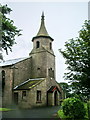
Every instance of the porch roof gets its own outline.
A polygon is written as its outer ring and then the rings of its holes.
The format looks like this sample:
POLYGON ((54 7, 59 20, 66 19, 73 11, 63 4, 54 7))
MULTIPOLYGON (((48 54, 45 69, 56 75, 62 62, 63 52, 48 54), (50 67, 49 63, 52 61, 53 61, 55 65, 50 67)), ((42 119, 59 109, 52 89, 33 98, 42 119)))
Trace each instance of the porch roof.
POLYGON ((54 92, 56 90, 61 93, 57 86, 51 86, 49 90, 47 91, 50 92, 54 92))
POLYGON ((43 80, 44 82, 45 78, 39 78, 35 79, 30 79, 22 83, 15 87, 14 86, 14 90, 27 90, 31 89, 42 82, 43 80))

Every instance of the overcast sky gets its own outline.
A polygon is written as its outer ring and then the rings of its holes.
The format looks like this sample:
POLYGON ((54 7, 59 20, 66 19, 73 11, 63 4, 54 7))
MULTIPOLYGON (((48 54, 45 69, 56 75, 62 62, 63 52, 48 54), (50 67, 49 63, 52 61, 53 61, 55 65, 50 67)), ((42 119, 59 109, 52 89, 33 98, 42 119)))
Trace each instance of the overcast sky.
POLYGON ((39 29, 41 21, 41 15, 42 11, 44 11, 45 17, 45 25, 48 32, 50 36, 54 39, 53 44, 53 49, 56 56, 56 79, 59 83, 60 82, 64 81, 63 76, 66 68, 65 61, 61 54, 60 55, 59 50, 60 48, 64 49, 65 40, 66 41, 69 39, 74 38, 78 36, 78 32, 81 28, 82 24, 83 26, 84 21, 88 19, 88 2, 86 1, 87 2, 6 2, 2 4, 6 4, 7 3, 8 7, 9 7, 13 10, 9 16, 7 16, 13 20, 14 20, 14 24, 19 28, 22 29, 22 36, 16 38, 16 40, 17 44, 13 46, 13 52, 9 52, 9 56, 4 53, 4 58, 5 60, 17 58, 25 57, 29 56, 29 54, 33 46, 32 41, 31 41, 33 36, 34 37, 37 33, 39 29))

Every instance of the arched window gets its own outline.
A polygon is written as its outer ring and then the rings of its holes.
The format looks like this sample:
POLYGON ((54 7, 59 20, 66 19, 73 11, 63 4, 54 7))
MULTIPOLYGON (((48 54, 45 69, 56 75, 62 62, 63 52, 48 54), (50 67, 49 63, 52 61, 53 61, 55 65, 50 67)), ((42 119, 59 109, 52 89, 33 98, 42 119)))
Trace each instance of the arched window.
POLYGON ((50 51, 52 48, 52 43, 50 41, 50 51))
POLYGON ((38 40, 36 43, 36 48, 39 48, 40 46, 40 42, 38 40))
POLYGON ((2 93, 3 95, 5 84, 5 72, 6 71, 2 70, 2 93))
POLYGON ((5 72, 6 71, 2 70, 2 85, 5 84, 5 72))

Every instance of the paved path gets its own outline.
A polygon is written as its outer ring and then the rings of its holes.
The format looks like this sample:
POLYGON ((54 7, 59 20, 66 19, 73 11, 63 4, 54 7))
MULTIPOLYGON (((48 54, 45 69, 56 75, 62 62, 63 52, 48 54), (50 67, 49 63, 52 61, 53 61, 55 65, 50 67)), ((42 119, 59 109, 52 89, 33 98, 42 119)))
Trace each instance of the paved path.
POLYGON ((55 106, 51 107, 44 107, 36 108, 25 110, 19 110, 19 109, 7 112, 3 112, 3 118, 55 118, 55 116, 57 112, 60 108, 60 106, 55 106))

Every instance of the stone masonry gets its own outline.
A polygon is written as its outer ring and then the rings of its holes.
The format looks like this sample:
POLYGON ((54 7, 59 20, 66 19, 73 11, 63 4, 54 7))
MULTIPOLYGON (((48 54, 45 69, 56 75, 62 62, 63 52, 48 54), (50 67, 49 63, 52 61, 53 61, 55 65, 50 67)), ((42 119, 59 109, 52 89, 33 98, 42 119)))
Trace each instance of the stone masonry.
POLYGON ((50 37, 45 27, 44 18, 44 13, 42 13, 40 29, 36 36, 32 38, 33 46, 33 48, 29 54, 29 57, 25 58, 21 58, 12 60, 10 60, 3 62, 0 63, 0 68, 2 76, 2 95, 3 107, 13 106, 12 105, 12 104, 16 104, 18 107, 23 108, 29 108, 43 106, 51 106, 58 105, 60 104, 60 100, 62 96, 62 90, 56 81, 55 64, 55 57, 52 46, 52 41, 53 43, 54 39, 50 37))

